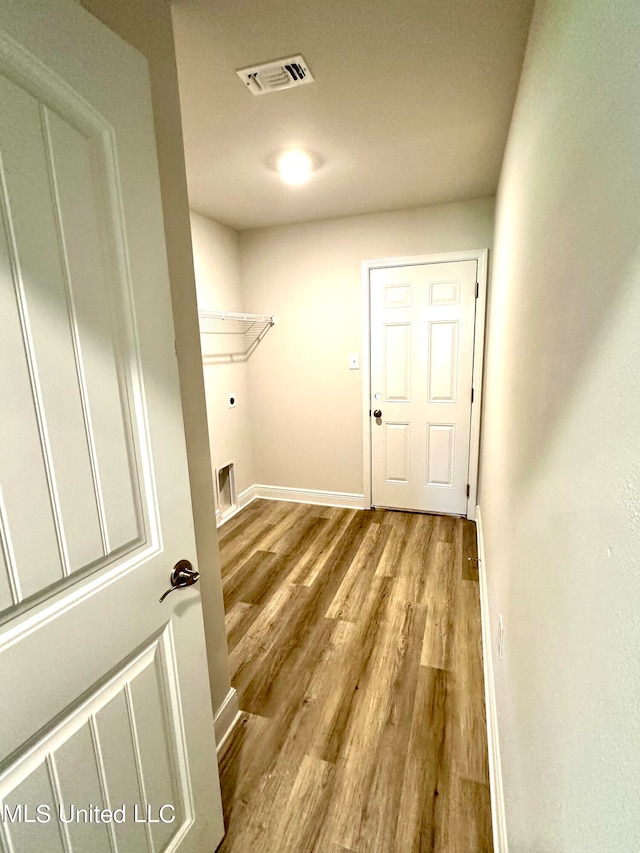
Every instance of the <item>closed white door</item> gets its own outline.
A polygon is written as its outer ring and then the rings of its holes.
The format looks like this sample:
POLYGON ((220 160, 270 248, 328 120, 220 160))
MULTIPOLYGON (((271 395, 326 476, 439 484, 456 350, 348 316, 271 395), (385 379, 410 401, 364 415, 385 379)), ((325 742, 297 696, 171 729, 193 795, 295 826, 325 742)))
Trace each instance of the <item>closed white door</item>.
POLYGON ((477 261, 464 261, 371 269, 370 273, 371 325, 371 380, 372 502, 374 506, 462 515, 466 515, 473 369, 477 261))
POLYGON ((161 604, 173 565, 180 559, 196 561, 146 60, 71 0, 19 0, 0 4, 0 682, 2 717, 0 729, 0 848, 8 853, 27 851, 110 851, 213 850, 224 834, 198 585, 175 591, 161 604))

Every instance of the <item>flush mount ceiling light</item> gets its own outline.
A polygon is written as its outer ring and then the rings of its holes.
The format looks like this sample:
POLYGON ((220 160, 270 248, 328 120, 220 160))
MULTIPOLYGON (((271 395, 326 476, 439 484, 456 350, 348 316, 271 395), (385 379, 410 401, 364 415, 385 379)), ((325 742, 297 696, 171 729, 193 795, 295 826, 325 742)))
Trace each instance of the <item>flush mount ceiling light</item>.
POLYGON ((312 172, 319 168, 322 162, 318 155, 298 148, 292 148, 270 157, 267 164, 277 171, 285 182, 291 185, 298 185, 308 182, 312 172))
POLYGON ((310 177, 313 167, 312 159, 306 152, 299 150, 289 150, 279 156, 277 165, 278 171, 285 182, 294 185, 305 183, 310 177))

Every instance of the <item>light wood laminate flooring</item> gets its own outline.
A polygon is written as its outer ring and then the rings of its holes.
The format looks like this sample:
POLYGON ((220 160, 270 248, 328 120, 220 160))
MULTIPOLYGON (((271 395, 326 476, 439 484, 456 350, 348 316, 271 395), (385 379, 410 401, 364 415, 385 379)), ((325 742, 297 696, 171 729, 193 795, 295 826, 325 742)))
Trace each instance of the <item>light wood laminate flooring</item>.
POLYGON ((383 510, 363 511, 257 500, 219 530, 232 683, 238 691, 242 717, 220 753, 220 771, 227 833, 219 849, 222 853, 415 853, 422 851, 481 853, 492 850, 477 564, 467 559, 476 556, 475 524, 462 519, 383 510))

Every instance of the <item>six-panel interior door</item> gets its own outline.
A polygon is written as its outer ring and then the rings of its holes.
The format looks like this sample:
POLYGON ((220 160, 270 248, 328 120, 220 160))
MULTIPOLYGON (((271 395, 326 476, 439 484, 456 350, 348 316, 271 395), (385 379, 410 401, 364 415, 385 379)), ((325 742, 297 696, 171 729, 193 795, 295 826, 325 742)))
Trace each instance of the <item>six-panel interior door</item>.
POLYGON ((371 374, 372 504, 376 506, 465 515, 467 500, 477 261, 463 261, 376 269, 370 270, 371 328, 371 374))
POLYGON ((160 605, 173 564, 181 557, 196 561, 146 60, 71 0, 18 0, 0 5, 0 683, 2 715, 0 735, 0 849, 7 852, 213 851, 224 834, 198 586, 176 592, 160 605))

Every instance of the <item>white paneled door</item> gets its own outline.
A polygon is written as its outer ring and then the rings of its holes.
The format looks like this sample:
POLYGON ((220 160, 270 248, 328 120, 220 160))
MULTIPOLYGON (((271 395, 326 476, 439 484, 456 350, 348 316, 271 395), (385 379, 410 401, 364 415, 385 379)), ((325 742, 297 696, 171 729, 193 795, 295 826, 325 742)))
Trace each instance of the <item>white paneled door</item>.
POLYGON ((372 502, 375 506, 464 515, 467 509, 477 267, 477 260, 431 263, 370 269, 372 502))
POLYGON ((9 0, 0 5, 0 692, 0 848, 7 853, 72 851, 98 853, 213 850, 224 834, 198 585, 176 590, 161 604, 174 563, 182 559, 196 561, 146 60, 71 0, 9 0))

